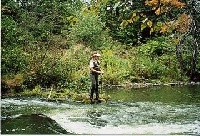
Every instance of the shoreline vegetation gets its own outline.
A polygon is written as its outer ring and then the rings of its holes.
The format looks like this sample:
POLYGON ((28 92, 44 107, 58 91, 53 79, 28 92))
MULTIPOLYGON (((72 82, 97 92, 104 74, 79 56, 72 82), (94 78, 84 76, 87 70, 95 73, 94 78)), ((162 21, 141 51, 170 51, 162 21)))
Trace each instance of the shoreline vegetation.
MULTIPOLYGON (((1 7, 2 16, 1 20, 2 24, 1 29, 2 34, 1 59, 1 91, 2 95, 6 94, 27 95, 37 95, 46 98, 64 98, 68 96, 78 101, 88 100, 87 94, 89 90, 90 82, 88 65, 92 52, 96 51, 101 54, 101 69, 105 72, 101 78, 104 87, 114 87, 135 88, 150 87, 162 85, 174 86, 176 85, 199 84, 200 80, 200 58, 199 51, 200 49, 198 32, 200 27, 198 21, 200 12, 191 11, 191 9, 196 10, 199 4, 194 2, 193 4, 180 2, 174 3, 171 1, 159 1, 161 7, 157 8, 156 0, 151 2, 147 0, 144 2, 137 0, 132 2, 116 0, 104 0, 100 1, 96 0, 87 4, 80 0, 55 1, 51 2, 47 1, 23 1, 3 0, 1 7), (164 11, 156 12, 152 9, 161 9, 164 11), (42 88, 47 88, 47 92, 42 88), (174 23, 173 27, 169 24, 174 23), (171 9, 169 11, 163 9, 171 9), (187 15, 186 13, 192 13, 187 15)), ((106 101, 110 98, 105 98, 106 101)), ((101 96, 103 98, 108 96, 101 96)))
MULTIPOLYGON (((195 85, 200 85, 200 82, 172 82, 168 83, 125 83, 121 85, 110 85, 111 87, 115 87, 130 88, 143 88, 147 87, 162 86, 180 86, 195 85)), ((109 85, 108 86, 109 88, 109 85)))
MULTIPOLYGON (((20 97, 18 98, 25 97, 36 97, 42 100, 47 101, 65 102, 68 101, 80 102, 82 103, 89 104, 90 102, 90 100, 89 93, 84 91, 76 91, 67 89, 63 89, 47 88, 41 88, 40 86, 36 86, 33 90, 28 90, 28 89, 21 92, 17 93, 16 92, 11 90, 11 91, 5 94, 2 94, 1 98, 20 97)), ((99 94, 99 99, 100 97, 101 102, 105 103, 111 99, 111 96, 106 94, 107 93, 103 92, 99 94)))

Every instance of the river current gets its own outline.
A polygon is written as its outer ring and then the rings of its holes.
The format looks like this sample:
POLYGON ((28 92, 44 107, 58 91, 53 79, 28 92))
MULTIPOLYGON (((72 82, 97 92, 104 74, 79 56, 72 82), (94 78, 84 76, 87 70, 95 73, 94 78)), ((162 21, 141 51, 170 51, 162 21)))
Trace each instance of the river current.
POLYGON ((1 99, 1 133, 4 134, 90 134, 130 134, 134 135, 141 134, 153 135, 158 134, 169 134, 200 135, 200 86, 194 86, 192 87, 160 87, 156 88, 134 89, 129 90, 119 89, 109 89, 103 91, 112 96, 111 100, 106 103, 96 104, 87 104, 75 102, 69 100, 65 102, 49 102, 36 98, 7 98, 1 99))

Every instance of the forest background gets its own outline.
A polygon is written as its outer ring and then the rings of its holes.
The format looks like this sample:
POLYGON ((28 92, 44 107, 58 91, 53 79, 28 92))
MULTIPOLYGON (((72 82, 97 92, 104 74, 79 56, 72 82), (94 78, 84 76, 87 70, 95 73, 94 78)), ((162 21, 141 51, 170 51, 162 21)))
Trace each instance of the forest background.
POLYGON ((1 86, 2 94, 11 90, 20 92, 26 89, 34 89, 35 87, 48 88, 52 87, 59 88, 65 88, 77 90, 88 90, 90 84, 88 64, 90 57, 92 51, 96 50, 101 53, 101 66, 104 71, 103 80, 103 84, 115 85, 119 85, 127 83, 165 83, 181 81, 182 82, 195 81, 200 81, 200 62, 199 49, 200 37, 199 33, 200 29, 200 1, 194 0, 102 0, 90 1, 89 3, 78 0, 1 0, 1 86))

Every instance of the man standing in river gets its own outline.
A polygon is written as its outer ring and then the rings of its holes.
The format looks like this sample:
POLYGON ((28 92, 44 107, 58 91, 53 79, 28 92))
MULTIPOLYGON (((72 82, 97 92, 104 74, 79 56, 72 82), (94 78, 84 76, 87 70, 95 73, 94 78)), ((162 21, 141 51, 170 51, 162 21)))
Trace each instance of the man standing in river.
POLYGON ((100 67, 100 61, 99 59, 101 55, 99 53, 95 52, 93 52, 92 57, 89 64, 90 71, 91 85, 91 89, 90 96, 91 104, 92 104, 96 101, 98 102, 102 102, 99 99, 99 92, 98 87, 99 83, 98 78, 100 74, 103 74, 103 72, 100 67), (94 92, 96 95, 95 101, 93 99, 94 92))

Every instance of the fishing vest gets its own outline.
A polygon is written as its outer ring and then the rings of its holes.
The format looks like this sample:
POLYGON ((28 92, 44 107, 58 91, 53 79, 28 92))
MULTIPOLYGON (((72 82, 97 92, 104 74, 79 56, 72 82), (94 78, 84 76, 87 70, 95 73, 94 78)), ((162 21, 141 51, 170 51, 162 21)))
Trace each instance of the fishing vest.
MULTIPOLYGON (((97 71, 100 71, 100 62, 98 61, 93 61, 93 65, 94 65, 93 69, 97 71)), ((97 74, 99 73, 93 72, 91 73, 93 74, 97 74)))

